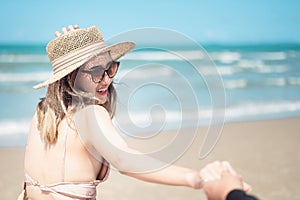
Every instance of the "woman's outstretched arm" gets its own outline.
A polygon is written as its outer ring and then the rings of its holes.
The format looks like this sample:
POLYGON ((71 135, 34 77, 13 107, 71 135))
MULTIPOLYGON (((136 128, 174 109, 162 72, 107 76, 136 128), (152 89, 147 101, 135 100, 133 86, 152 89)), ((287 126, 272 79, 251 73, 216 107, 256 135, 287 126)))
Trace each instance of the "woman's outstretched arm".
MULTIPOLYGON (((170 165, 158 159, 153 158, 134 149, 130 148, 124 140, 119 134, 115 128, 107 111, 103 106, 91 105, 78 112, 74 117, 76 127, 84 144, 91 154, 101 161, 103 157, 121 173, 144 181, 162 184, 190 187, 196 189, 201 189, 206 181, 216 180, 221 178, 222 169, 226 168, 233 176, 238 176, 237 174, 228 162, 222 162, 216 161, 207 165, 199 171, 174 165, 170 165)), ((243 182, 243 190, 248 191, 252 188, 247 184, 243 182)))
POLYGON ((146 155, 129 147, 122 137, 119 134, 112 123, 111 119, 106 109, 101 106, 89 106, 80 111, 74 116, 75 124, 82 140, 87 149, 97 158, 102 159, 102 156, 121 173, 144 181, 162 184, 184 186, 191 187, 197 189, 202 188, 203 184, 202 178, 199 171, 173 165, 169 165, 159 160, 146 155))

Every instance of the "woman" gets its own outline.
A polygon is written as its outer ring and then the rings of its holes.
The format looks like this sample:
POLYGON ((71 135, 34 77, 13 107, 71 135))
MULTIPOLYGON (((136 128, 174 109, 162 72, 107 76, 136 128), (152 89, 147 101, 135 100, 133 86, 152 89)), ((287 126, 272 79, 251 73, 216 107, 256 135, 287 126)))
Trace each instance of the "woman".
POLYGON ((201 172, 181 167, 171 165, 160 170, 147 173, 140 173, 148 171, 150 162, 154 166, 161 166, 161 162, 145 156, 129 147, 115 129, 111 120, 114 115, 116 100, 116 93, 112 83, 119 66, 117 59, 124 55, 134 47, 134 43, 130 42, 119 43, 111 46, 106 45, 100 32, 95 26, 84 29, 70 26, 67 30, 63 28, 63 34, 57 33, 57 38, 49 42, 46 48, 54 73, 50 79, 33 87, 38 88, 48 86, 46 97, 42 99, 37 106, 36 111, 31 123, 25 155, 25 199, 96 199, 96 186, 107 178, 109 171, 109 164, 115 167, 121 173, 145 181, 163 184, 185 186, 197 189, 202 188, 204 179, 210 179, 209 175, 205 176, 205 169, 201 172), (134 159, 136 154, 141 160, 134 159))

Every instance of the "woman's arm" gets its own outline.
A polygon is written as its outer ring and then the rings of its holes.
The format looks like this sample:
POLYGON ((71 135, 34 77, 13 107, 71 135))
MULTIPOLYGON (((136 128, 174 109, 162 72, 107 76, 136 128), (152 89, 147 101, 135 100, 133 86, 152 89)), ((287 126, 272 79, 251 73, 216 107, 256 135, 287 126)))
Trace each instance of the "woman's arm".
POLYGON ((171 165, 167 166, 167 163, 154 159, 135 150, 130 148, 116 130, 106 109, 101 106, 89 106, 75 114, 74 118, 76 126, 79 132, 80 136, 88 150, 96 157, 100 159, 103 157, 111 164, 123 174, 145 181, 163 184, 171 185, 186 186, 198 189, 202 188, 202 180, 200 176, 200 172, 182 167, 171 165))
POLYGON ((156 183, 163 184, 178 186, 185 186, 190 187, 196 189, 201 189, 203 186, 203 182, 201 176, 200 178, 200 173, 194 170, 173 165, 164 168, 163 169, 152 172, 144 173, 140 173, 122 172, 120 173, 127 175, 144 181, 156 183))

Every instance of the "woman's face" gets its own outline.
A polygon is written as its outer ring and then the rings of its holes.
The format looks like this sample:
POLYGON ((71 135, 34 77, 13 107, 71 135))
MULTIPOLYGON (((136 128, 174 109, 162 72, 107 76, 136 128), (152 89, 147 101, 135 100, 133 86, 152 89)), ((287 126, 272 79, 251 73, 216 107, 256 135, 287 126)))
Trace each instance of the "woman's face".
POLYGON ((113 78, 111 78, 107 75, 107 71, 104 72, 104 71, 112 61, 111 55, 107 52, 96 56, 92 58, 82 66, 80 68, 77 74, 75 84, 75 88, 79 89, 79 90, 93 94, 99 100, 98 104, 103 104, 107 101, 108 89, 113 80, 113 78), (102 80, 100 79, 103 78, 102 80))

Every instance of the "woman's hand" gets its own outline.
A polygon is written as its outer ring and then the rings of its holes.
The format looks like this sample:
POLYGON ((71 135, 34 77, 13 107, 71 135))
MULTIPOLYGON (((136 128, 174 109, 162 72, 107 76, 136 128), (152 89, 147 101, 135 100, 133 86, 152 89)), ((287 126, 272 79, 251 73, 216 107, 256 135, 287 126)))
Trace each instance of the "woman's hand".
POLYGON ((78 25, 74 25, 73 27, 73 25, 69 25, 67 28, 65 27, 62 28, 62 32, 57 31, 55 32, 55 36, 58 37, 69 32, 70 31, 72 31, 76 29, 79 29, 79 26, 78 25))
POLYGON ((216 161, 207 165, 200 171, 200 175, 204 182, 204 191, 206 186, 206 185, 210 185, 215 182, 217 181, 221 182, 218 184, 222 184, 222 181, 224 173, 225 173, 231 176, 231 179, 235 179, 234 178, 241 181, 241 189, 247 192, 251 190, 251 186, 248 184, 242 181, 242 180, 241 176, 237 174, 237 173, 230 164, 230 163, 226 161, 220 162, 221 161, 216 161))
POLYGON ((205 167, 201 169, 200 174, 200 175, 205 183, 206 182, 214 180, 220 179, 221 175, 221 173, 223 169, 222 163, 220 161, 216 161, 211 163, 210 163, 205 166, 205 167))
POLYGON ((209 200, 225 200, 230 191, 235 190, 233 189, 243 190, 243 183, 242 178, 241 176, 237 176, 232 174, 228 171, 223 171, 221 174, 221 175, 220 179, 209 181, 205 183, 203 188, 208 199, 209 200))

